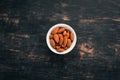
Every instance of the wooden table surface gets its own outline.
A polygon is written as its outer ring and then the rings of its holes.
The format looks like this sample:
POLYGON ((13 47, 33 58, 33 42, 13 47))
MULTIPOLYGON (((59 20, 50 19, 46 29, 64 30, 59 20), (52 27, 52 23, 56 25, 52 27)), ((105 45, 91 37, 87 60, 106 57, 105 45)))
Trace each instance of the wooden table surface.
POLYGON ((0 80, 120 80, 120 0, 0 0, 0 80), (46 43, 46 33, 51 27, 58 23, 65 23, 71 25, 77 34, 77 43, 74 49, 69 53, 65 55, 57 55, 50 51, 46 43))

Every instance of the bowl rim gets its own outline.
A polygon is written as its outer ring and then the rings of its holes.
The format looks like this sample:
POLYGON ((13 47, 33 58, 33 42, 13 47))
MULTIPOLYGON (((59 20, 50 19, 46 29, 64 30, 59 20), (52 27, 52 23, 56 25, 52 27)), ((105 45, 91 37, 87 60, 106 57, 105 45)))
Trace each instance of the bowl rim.
POLYGON ((53 52, 57 54, 64 55, 62 54, 66 54, 73 50, 73 49, 75 46, 77 41, 77 37, 75 31, 74 30, 70 25, 62 23, 60 23, 53 25, 48 31, 46 37, 46 42, 49 49, 53 52), (60 27, 58 26, 63 27, 69 30, 73 33, 74 37, 74 39, 70 47, 71 48, 69 48, 66 50, 62 52, 57 52, 50 44, 49 36, 51 32, 54 28, 58 27, 60 27))

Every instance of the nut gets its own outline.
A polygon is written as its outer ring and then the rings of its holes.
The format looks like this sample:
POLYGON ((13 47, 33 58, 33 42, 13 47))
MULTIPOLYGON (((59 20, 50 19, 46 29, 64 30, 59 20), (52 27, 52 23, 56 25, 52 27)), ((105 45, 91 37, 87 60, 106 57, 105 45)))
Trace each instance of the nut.
POLYGON ((57 51, 59 48, 60 50, 60 46, 56 46, 57 51))
POLYGON ((58 32, 59 28, 59 27, 55 28, 54 28, 51 33, 54 34, 56 34, 58 32))
POLYGON ((62 45, 63 41, 63 35, 61 34, 57 35, 59 36, 59 44, 62 45))
POLYGON ((62 48, 57 49, 58 52, 63 52, 65 50, 62 48))
POLYGON ((54 34, 54 39, 57 44, 59 41, 59 36, 56 34, 54 34))
POLYGON ((53 48, 55 48, 55 43, 53 39, 50 39, 50 43, 53 48))
POLYGON ((63 46, 64 48, 67 44, 67 37, 66 36, 62 39, 64 40, 63 42, 63 46))
POLYGON ((69 48, 71 45, 71 40, 69 38, 67 41, 67 47, 69 48))
POLYGON ((49 37, 51 40, 53 37, 53 35, 51 33, 49 37))
POLYGON ((74 39, 74 37, 73 33, 70 33, 70 38, 73 42, 74 39))
POLYGON ((62 33, 65 29, 66 28, 61 27, 58 31, 58 33, 62 33))
POLYGON ((67 33, 65 30, 63 33, 64 37, 67 33))
POLYGON ((69 32, 68 30, 66 34, 67 38, 69 38, 69 34, 70 36, 69 32))

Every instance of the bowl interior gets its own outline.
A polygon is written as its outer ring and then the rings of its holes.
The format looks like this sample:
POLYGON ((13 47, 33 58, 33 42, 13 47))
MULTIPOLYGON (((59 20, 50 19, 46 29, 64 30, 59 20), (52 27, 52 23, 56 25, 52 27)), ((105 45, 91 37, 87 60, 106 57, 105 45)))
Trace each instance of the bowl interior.
POLYGON ((57 54, 65 54, 71 51, 74 47, 76 43, 77 39, 76 38, 76 34, 74 30, 73 31, 72 27, 66 24, 57 24, 55 25, 49 29, 49 30, 46 37, 46 41, 48 46, 51 51, 57 54), (74 39, 70 47, 71 48, 69 48, 66 50, 62 52, 57 52, 50 44, 49 35, 50 35, 52 30, 57 27, 63 27, 69 30, 73 33, 74 37, 74 39))

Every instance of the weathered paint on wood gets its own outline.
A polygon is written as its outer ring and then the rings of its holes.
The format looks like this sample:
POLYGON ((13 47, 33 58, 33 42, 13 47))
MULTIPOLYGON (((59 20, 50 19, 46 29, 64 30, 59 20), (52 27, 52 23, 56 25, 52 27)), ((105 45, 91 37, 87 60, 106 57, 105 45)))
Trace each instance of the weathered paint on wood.
POLYGON ((83 80, 120 80, 120 1, 118 0, 61 0, 52 0, 52 2, 49 0, 0 0, 0 80, 83 80), (51 52, 48 48, 46 44, 46 36, 47 32, 51 26, 58 23, 65 23, 71 25, 77 34, 77 43, 74 49, 70 53, 63 56, 57 55, 51 52), (92 49, 88 50, 82 46, 84 43, 91 44, 92 49), (83 50, 89 51, 87 52, 83 50))

